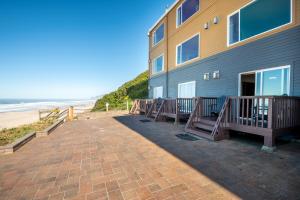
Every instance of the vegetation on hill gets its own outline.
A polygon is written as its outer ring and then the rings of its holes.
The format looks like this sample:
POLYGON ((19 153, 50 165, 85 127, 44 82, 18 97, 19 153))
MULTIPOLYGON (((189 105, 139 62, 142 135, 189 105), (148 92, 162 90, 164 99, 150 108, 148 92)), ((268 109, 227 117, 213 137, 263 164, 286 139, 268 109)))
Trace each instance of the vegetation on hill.
POLYGON ((132 80, 127 82, 117 89, 117 90, 105 95, 96 102, 94 107, 92 111, 104 111, 106 108, 106 103, 109 103, 109 109, 126 109, 126 103, 128 99, 130 105, 134 99, 148 98, 148 71, 145 71, 132 80))

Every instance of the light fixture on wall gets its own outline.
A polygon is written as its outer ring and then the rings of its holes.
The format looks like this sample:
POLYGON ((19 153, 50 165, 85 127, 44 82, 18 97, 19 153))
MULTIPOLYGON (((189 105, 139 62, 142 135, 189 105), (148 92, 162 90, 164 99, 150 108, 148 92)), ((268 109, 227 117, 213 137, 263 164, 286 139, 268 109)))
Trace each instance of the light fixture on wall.
POLYGON ((204 25, 204 29, 206 29, 206 31, 209 27, 209 25, 207 21, 204 25))
POLYGON ((220 78, 220 74, 219 71, 214 71, 213 74, 213 79, 219 79, 220 78))
POLYGON ((213 22, 214 24, 218 24, 219 23, 219 19, 216 15, 216 17, 214 17, 213 22))
POLYGON ((205 80, 209 80, 209 73, 204 73, 203 79, 205 80))

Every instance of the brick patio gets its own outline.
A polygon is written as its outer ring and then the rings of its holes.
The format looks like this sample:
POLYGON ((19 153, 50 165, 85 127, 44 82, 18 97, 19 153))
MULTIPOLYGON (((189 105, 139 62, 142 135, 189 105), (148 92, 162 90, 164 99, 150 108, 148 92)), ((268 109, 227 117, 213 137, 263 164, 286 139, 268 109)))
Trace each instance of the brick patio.
POLYGON ((142 116, 130 116, 120 113, 116 115, 103 113, 93 113, 88 121, 83 119, 65 124, 57 129, 47 137, 34 139, 13 154, 0 157, 0 199, 141 199, 240 199, 299 199, 300 177, 300 144, 292 143, 279 146, 278 151, 272 154, 259 151, 261 144, 243 142, 235 140, 226 140, 219 142, 210 142, 206 140, 188 141, 177 138, 174 134, 183 133, 183 125, 175 126, 171 123, 155 122, 141 123, 142 116))

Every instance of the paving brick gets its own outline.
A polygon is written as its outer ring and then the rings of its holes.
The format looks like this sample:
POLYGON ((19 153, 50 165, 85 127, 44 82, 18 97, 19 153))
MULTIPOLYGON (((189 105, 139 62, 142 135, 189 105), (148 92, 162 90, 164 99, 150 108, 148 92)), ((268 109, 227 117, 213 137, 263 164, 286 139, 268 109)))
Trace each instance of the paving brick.
POLYGON ((0 199, 6 200, 17 199, 103 199, 147 200, 156 199, 190 200, 197 199, 298 199, 300 185, 299 178, 300 170, 299 145, 291 143, 284 146, 279 146, 277 152, 269 154, 260 151, 258 147, 252 144, 242 143, 233 139, 216 142, 201 140, 192 142, 178 139, 175 135, 184 132, 184 125, 175 126, 171 123, 159 122, 140 123, 142 116, 116 115, 109 113, 89 113, 90 120, 79 120, 66 123, 58 128, 49 136, 32 140, 12 155, 0 157, 0 199))

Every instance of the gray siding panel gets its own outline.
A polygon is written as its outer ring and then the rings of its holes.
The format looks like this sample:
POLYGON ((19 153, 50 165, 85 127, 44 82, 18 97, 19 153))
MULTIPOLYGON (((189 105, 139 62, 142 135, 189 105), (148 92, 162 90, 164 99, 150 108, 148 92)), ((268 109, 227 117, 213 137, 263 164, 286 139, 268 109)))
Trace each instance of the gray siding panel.
POLYGON ((163 86, 163 96, 166 97, 167 97, 166 92, 166 74, 160 74, 162 75, 158 75, 154 77, 150 78, 149 83, 149 89, 148 94, 149 98, 153 98, 153 88, 156 87, 163 86))
MULTIPOLYGON (((219 96, 223 95, 238 96, 238 85, 239 73, 262 69, 287 65, 291 65, 291 89, 290 94, 294 96, 300 96, 300 25, 294 28, 253 42, 216 55, 177 69, 169 72, 168 79, 168 96, 173 98, 177 97, 177 91, 178 83, 196 80, 196 96, 219 96), (212 80, 212 72, 219 69, 220 73, 220 79, 216 80, 212 80), (208 72, 210 73, 210 80, 207 81, 203 80, 203 74, 208 72)), ((150 86, 159 84, 164 85, 164 93, 165 95, 166 75, 162 75, 158 77, 152 78, 149 82, 150 86)))

